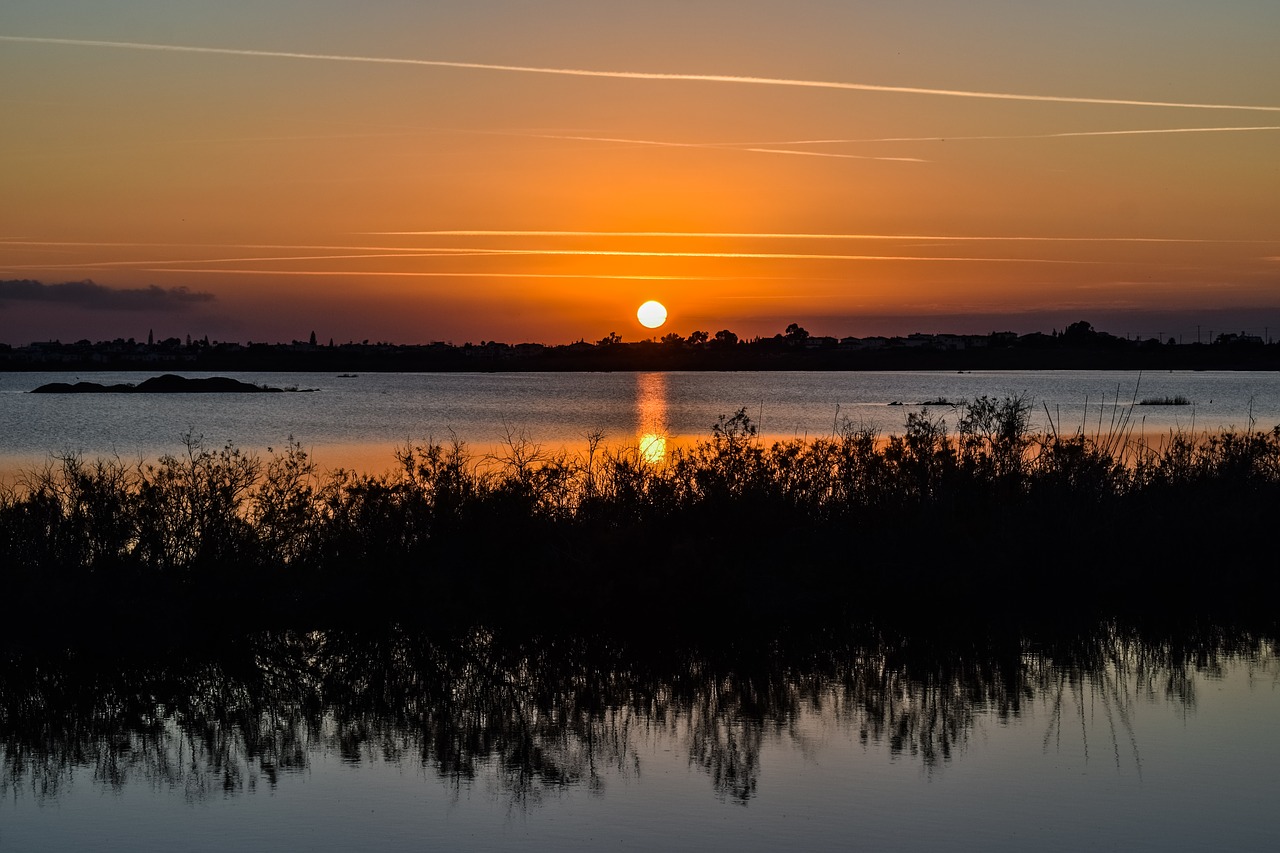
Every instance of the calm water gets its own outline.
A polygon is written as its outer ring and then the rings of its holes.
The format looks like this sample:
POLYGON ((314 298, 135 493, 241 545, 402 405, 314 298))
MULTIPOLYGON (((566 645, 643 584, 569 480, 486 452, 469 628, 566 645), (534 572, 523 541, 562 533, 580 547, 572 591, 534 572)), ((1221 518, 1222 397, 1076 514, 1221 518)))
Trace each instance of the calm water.
POLYGON ((295 436, 323 465, 380 471, 392 465, 392 450, 409 442, 462 440, 477 453, 492 452, 508 438, 526 438, 548 449, 582 449, 589 434, 598 433, 610 442, 644 446, 651 452, 708 435, 717 418, 744 407, 765 436, 787 438, 829 435, 844 421, 893 433, 902 429, 907 413, 932 400, 930 410, 954 422, 958 414, 935 401, 1026 394, 1033 402, 1037 428, 1106 434, 1135 400, 1183 396, 1189 406, 1132 406, 1130 428, 1157 437, 1175 428, 1190 431, 1249 428, 1251 414, 1260 429, 1280 425, 1280 373, 1194 372, 1148 374, 1104 372, 1053 371, 980 373, 583 373, 561 374, 366 374, 351 378, 311 374, 248 373, 230 374, 244 381, 315 391, 273 395, 29 395, 27 391, 49 381, 138 382, 144 375, 124 373, 0 373, 0 472, 40 463, 50 453, 77 451, 92 456, 116 454, 131 461, 181 449, 180 437, 189 432, 217 446, 228 441, 260 453, 295 436))
POLYGON ((0 691, 0 848, 8 850, 597 850, 852 850, 1275 850, 1280 828, 1274 797, 1280 778, 1280 673, 1274 642, 1253 637, 1153 638, 1103 630, 1059 644, 1004 641, 999 644, 837 643, 801 651, 777 644, 732 654, 658 653, 567 641, 506 643, 484 632, 440 642, 402 633, 377 637, 324 634, 263 636, 225 649, 217 656, 130 661, 108 655, 5 659, 0 691))
MULTIPOLYGON (((448 849, 893 850, 1273 850, 1280 846, 1280 820, 1272 801, 1280 782, 1280 659, 1273 638, 1214 630, 1193 636, 1146 635, 1106 627, 1074 637, 1001 640, 784 639, 730 652, 624 647, 566 639, 504 640, 485 632, 444 639, 415 635, 281 634, 238 640, 211 652, 143 656, 103 651, 35 655, 0 649, 0 850, 448 849)), ((147 459, 179 450, 184 432, 262 452, 294 435, 327 466, 389 467, 395 445, 456 437, 481 453, 521 436, 550 448, 579 449, 593 432, 610 442, 660 449, 707 436, 717 418, 744 406, 767 437, 828 436, 843 420, 891 433, 923 402, 1025 393, 1036 402, 1037 427, 1106 434, 1134 399, 1182 395, 1194 405, 1133 407, 1131 427, 1155 437, 1174 428, 1195 431, 1280 424, 1280 375, 1245 373, 1064 373, 373 375, 237 374, 237 379, 318 390, 274 395, 45 396, 24 393, 64 374, 0 374, 0 472, 38 463, 53 451, 147 459)), ((137 374, 80 375, 99 382, 137 381, 137 374)), ((958 412, 936 401, 930 410, 953 421, 958 412)))

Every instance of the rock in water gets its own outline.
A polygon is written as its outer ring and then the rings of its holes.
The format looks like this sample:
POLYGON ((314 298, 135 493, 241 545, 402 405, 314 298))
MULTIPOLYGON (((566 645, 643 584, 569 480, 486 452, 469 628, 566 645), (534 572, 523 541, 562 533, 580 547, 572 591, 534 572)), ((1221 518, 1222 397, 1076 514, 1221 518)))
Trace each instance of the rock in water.
POLYGON ((72 384, 58 382, 46 384, 35 389, 30 393, 249 393, 280 392, 284 389, 257 385, 226 377, 190 378, 169 374, 145 380, 137 385, 127 384, 104 385, 99 383, 79 382, 72 384))

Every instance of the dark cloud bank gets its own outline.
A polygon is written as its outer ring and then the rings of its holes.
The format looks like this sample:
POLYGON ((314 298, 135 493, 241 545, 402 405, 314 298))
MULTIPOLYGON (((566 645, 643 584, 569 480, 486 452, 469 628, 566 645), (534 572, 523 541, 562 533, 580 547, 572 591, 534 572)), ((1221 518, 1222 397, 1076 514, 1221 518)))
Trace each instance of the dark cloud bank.
POLYGON ((185 287, 166 288, 155 285, 139 288, 114 289, 100 285, 90 280, 52 284, 46 284, 32 280, 0 280, 0 303, 13 302, 56 304, 107 310, 133 311, 138 310, 173 310, 194 304, 214 302, 216 297, 212 293, 192 291, 185 287))

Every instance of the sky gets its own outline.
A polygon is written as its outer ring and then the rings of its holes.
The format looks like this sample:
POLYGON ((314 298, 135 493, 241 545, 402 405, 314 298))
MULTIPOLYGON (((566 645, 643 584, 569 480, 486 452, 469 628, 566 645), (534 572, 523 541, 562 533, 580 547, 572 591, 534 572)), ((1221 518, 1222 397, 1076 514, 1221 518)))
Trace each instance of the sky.
POLYGON ((585 1, 385 0, 5 0, 0 23, 0 342, 182 336, 237 341, 337 340, 561 343, 729 329, 745 338, 774 335, 796 321, 815 334, 842 336, 930 332, 1051 331, 1083 319, 1112 334, 1194 338, 1215 329, 1280 336, 1280 5, 1274 0, 1022 0, 585 1), (639 325, 634 310, 649 298, 667 305, 669 322, 655 333, 639 325))

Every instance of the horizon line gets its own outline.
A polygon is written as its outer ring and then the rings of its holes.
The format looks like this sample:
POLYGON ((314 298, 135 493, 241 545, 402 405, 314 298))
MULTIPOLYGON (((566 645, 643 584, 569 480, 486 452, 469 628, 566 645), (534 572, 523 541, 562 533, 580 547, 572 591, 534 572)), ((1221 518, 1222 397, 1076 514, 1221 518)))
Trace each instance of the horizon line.
MULTIPOLYGON (((1052 332, 1046 334, 1041 327, 1025 332, 1016 332, 1011 329, 998 329, 993 327, 991 332, 975 332, 917 331, 900 333, 852 335, 810 334, 816 338, 832 338, 838 340, 849 338, 866 339, 870 338, 903 339, 916 335, 923 335, 931 337, 951 337, 984 338, 1000 335, 1013 334, 1020 338, 1033 335, 1062 336, 1069 327, 1083 321, 1094 334, 1132 341, 1159 340, 1164 344, 1164 339, 1151 336, 1144 338, 1141 333, 1117 333, 1094 327, 1087 319, 1065 324, 1062 328, 1053 325, 1052 332)), ((468 341, 458 345, 450 341, 436 340, 418 343, 383 341, 376 343, 363 344, 359 341, 349 340, 345 344, 376 346, 385 345, 400 347, 415 347, 442 344, 455 348, 462 348, 467 345, 481 346, 468 341)), ((942 315, 954 320, 960 317, 980 317, 990 320, 999 318, 1011 320, 1037 312, 1019 312, 1003 313, 976 312, 968 315, 942 315)), ((0 341, 0 346, 10 346, 17 348, 39 344, 55 343, 61 346, 80 346, 80 341, 64 342, 58 339, 31 340, 24 344, 12 345, 5 341, 0 341)), ((757 335, 750 337, 739 337, 739 343, 749 344, 756 341, 765 341, 785 336, 785 331, 769 335, 757 335)), ((584 342, 584 337, 577 340, 561 343, 546 343, 527 341, 548 348, 562 347, 584 342)), ((899 315, 866 314, 859 318, 863 320, 881 320, 897 318, 901 319, 899 315)), ((618 343, 627 344, 639 344, 654 343, 656 339, 651 336, 632 340, 623 339, 618 343)), ((290 346, 299 342, 295 339, 291 341, 277 340, 273 342, 260 341, 267 346, 290 346)), ((1250 335, 1250 328, 1244 328, 1239 331, 1222 331, 1213 338, 1223 335, 1250 335)), ((1267 341, 1264 323, 1264 334, 1255 336, 1264 338, 1264 344, 1269 346, 1280 345, 1280 340, 1273 335, 1271 341, 1267 341)), ((90 346, 113 343, 117 340, 128 338, 115 338, 90 341, 90 346)), ((1195 341, 1194 345, 1213 346, 1215 341, 1211 338, 1205 341, 1195 341)), ((221 344, 240 344, 240 340, 217 340, 221 344)), ((922 323, 931 319, 929 315, 919 315, 917 319, 922 323)), ((482 339, 491 343, 497 343, 509 346, 516 346, 502 341, 482 339)), ((1206 326, 1205 337, 1219 330, 1206 326)), ((662 326, 648 331, 653 332, 668 328, 671 324, 667 323, 662 326)), ((317 349, 327 349, 327 344, 316 344, 317 349)), ((253 338, 245 338, 246 344, 254 344, 253 338)), ((831 319, 831 315, 821 315, 818 319, 831 319)), ((1067 306, 1056 310, 1064 311, 1073 310, 1067 306)), ((1166 338, 1172 337, 1175 332, 1164 333, 1166 338)), ((1191 346, 1194 342, 1188 342, 1177 346, 1191 346)), ((197 336, 188 334, 194 341, 197 336)), ((169 335, 167 339, 179 336, 169 335)), ((134 341, 141 345, 143 341, 134 341)))

